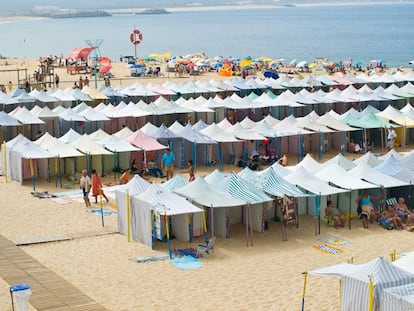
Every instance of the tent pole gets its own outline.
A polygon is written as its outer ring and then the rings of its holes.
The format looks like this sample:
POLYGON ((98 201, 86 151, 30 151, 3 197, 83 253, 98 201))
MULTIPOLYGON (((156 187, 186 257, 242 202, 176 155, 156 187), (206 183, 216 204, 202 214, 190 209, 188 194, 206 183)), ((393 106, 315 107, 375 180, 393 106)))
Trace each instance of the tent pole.
POLYGON ((373 281, 372 279, 373 277, 371 273, 369 276, 369 288, 368 307, 368 311, 373 311, 373 298, 374 300, 373 294, 374 296, 373 289, 373 281))
POLYGON ((191 220, 191 216, 189 213, 187 217, 189 232, 189 241, 191 244, 192 240, 192 229, 191 220))
POLYGON ((31 175, 33 189, 34 191, 36 190, 35 183, 34 169, 33 166, 33 160, 31 157, 29 160, 29 163, 31 175))
POLYGON ((54 162, 55 162, 54 168, 55 178, 55 186, 57 189, 58 185, 58 159, 59 161, 58 157, 56 157, 54 162))
POLYGON ((100 203, 101 217, 102 227, 105 227, 104 222, 103 206, 102 201, 102 190, 100 185, 99 188, 99 193, 100 203))
POLYGON ((5 177, 5 181, 7 184, 8 180, 8 176, 7 159, 7 150, 6 152, 7 146, 5 140, 3 143, 4 149, 3 160, 4 158, 3 169, 4 172, 3 173, 5 177))
POLYGON ((247 205, 245 205, 244 208, 244 216, 245 220, 246 232, 246 247, 248 247, 248 224, 247 209, 247 205))
POLYGON ((168 217, 166 213, 166 211, 164 215, 165 217, 166 232, 167 236, 168 250, 170 259, 172 259, 171 249, 171 245, 169 231, 169 222, 168 217))
POLYGON ((349 207, 349 230, 351 230, 351 218, 352 202, 352 188, 348 189, 350 190, 349 207))
POLYGON ((249 211, 249 215, 250 229, 250 233, 251 245, 253 248, 253 229, 252 214, 251 205, 250 202, 248 206, 249 211))
POLYGON ((206 220, 206 211, 204 208, 203 213, 203 224, 205 236, 205 240, 207 246, 209 241, 208 234, 206 220))
POLYGON ((214 235, 214 210, 212 204, 210 207, 211 223, 211 236, 213 239, 214 235))
POLYGON ((301 310, 304 311, 305 297, 306 289, 307 277, 308 273, 306 272, 301 273, 304 275, 304 285, 302 295, 302 306, 301 310))

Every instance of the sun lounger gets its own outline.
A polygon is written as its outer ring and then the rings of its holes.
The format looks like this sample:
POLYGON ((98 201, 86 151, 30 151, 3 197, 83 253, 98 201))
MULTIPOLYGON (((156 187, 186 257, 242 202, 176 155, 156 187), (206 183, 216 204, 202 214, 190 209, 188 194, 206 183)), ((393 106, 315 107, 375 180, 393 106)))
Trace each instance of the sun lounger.
POLYGON ((214 251, 214 246, 216 238, 217 237, 214 237, 210 239, 207 245, 201 245, 197 246, 196 251, 196 256, 198 257, 202 256, 203 253, 208 254, 209 254, 214 251))

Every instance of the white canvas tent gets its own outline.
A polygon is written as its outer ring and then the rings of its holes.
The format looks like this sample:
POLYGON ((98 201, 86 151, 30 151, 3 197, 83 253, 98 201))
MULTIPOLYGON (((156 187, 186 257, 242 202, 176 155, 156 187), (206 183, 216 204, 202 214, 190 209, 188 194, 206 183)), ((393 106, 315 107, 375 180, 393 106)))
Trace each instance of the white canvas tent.
POLYGON ((335 276, 341 278, 341 310, 357 310, 361 311, 368 310, 370 276, 372 277, 373 285, 373 298, 374 310, 382 310, 381 295, 384 289, 407 284, 414 283, 414 275, 395 266, 382 257, 378 257, 366 263, 357 265, 353 264, 340 264, 320 269, 309 271, 309 274, 331 276, 335 276))
POLYGON ((172 233, 178 240, 185 241, 191 241, 192 233, 191 228, 195 231, 199 231, 199 224, 192 224, 188 223, 188 214, 201 213, 204 211, 197 207, 179 195, 172 193, 164 189, 159 184, 151 184, 146 191, 141 194, 131 198, 131 232, 133 239, 152 247, 153 247, 153 229, 158 239, 163 239, 167 233, 168 242, 172 233), (166 224, 163 220, 171 222, 171 232, 166 232, 166 224), (152 221, 152 214, 157 221, 152 221))
POLYGON ((231 223, 240 222, 241 218, 241 209, 240 207, 247 203, 236 198, 225 192, 220 191, 209 185, 201 176, 194 181, 181 188, 174 190, 174 192, 202 206, 211 208, 210 211, 210 217, 211 235, 213 236, 217 234, 224 237, 229 237, 229 226, 231 223), (235 213, 230 211, 229 207, 239 207, 235 213))

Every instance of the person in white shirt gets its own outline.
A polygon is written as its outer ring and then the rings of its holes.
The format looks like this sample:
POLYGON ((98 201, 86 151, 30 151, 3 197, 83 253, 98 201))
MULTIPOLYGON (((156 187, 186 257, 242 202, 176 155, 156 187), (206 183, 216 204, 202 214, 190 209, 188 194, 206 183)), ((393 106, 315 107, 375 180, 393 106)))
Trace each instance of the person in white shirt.
POLYGON ((392 128, 387 128, 388 132, 387 142, 387 146, 388 150, 391 150, 394 146, 396 137, 397 137, 395 130, 391 127, 392 128))

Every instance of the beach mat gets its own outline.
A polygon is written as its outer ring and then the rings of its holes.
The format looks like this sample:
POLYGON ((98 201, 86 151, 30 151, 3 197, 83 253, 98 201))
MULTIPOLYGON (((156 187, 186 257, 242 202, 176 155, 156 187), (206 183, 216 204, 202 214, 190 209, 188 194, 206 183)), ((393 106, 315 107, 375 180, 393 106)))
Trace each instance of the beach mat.
POLYGON ((108 210, 97 208, 99 209, 95 209, 87 210, 87 212, 97 215, 102 216, 103 213, 103 216, 110 216, 116 214, 116 211, 112 210, 108 210))
POLYGON ((312 248, 319 251, 323 252, 323 253, 335 255, 336 254, 340 254, 344 252, 344 249, 334 246, 325 243, 321 244, 313 245, 312 248))
POLYGON ((325 243, 337 246, 340 246, 349 244, 350 242, 339 237, 332 235, 326 235, 318 238, 320 241, 325 243))
POLYGON ((169 256, 166 254, 161 254, 159 255, 150 256, 140 257, 133 257, 129 258, 129 260, 134 261, 140 263, 145 263, 157 261, 161 261, 164 260, 169 259, 169 256))
POLYGON ((203 267, 203 263, 197 259, 192 256, 188 255, 181 257, 177 257, 170 260, 177 268, 184 270, 190 270, 198 268, 203 267))

